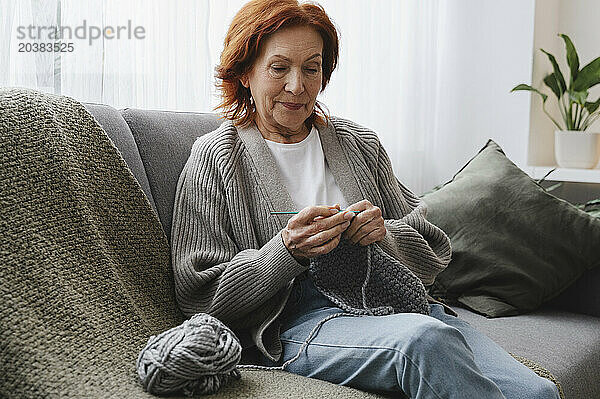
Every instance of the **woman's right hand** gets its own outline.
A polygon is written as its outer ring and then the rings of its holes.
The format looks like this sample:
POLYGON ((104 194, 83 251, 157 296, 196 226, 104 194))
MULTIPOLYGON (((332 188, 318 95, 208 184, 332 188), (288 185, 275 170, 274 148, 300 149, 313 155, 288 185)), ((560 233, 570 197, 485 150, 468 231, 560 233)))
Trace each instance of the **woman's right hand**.
POLYGON ((302 263, 306 264, 309 259, 328 253, 338 245, 342 234, 349 226, 352 219, 356 214, 353 212, 339 212, 339 203, 334 206, 310 206, 303 209, 297 214, 290 218, 286 226, 282 232, 283 241, 285 246, 295 259, 302 263))

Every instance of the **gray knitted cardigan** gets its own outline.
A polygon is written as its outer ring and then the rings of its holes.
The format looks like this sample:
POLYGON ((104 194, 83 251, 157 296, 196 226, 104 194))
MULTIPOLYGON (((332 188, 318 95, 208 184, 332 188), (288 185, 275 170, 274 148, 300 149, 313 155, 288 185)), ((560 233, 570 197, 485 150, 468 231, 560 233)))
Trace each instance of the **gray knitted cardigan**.
MULTIPOLYGON (((182 311, 188 316, 201 312, 209 313, 235 330, 245 346, 255 344, 264 355, 277 362, 282 351, 277 320, 289 296, 295 277, 308 268, 296 261, 283 244, 281 231, 286 225, 290 215, 269 215, 270 211, 290 210, 295 208, 272 155, 259 131, 252 125, 246 128, 238 128, 226 120, 218 129, 197 139, 178 181, 173 216, 171 247, 177 299, 182 311)), ((415 274, 425 286, 431 285, 436 275, 447 266, 451 257, 450 241, 443 231, 426 220, 426 205, 394 176, 389 158, 374 132, 347 120, 332 117, 327 126, 317 126, 324 154, 329 167, 348 204, 367 199, 382 210, 387 233, 383 240, 375 244, 415 274)), ((436 301, 427 295, 429 302, 436 301)))

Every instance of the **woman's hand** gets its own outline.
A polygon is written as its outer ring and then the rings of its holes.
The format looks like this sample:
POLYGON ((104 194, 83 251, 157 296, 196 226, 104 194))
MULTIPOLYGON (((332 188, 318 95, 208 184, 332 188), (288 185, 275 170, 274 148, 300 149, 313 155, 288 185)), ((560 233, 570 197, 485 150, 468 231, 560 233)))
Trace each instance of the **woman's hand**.
POLYGON ((347 207, 345 210, 362 211, 355 216, 350 225, 343 234, 343 238, 347 239, 354 244, 365 246, 383 239, 386 234, 386 230, 381 209, 375 206, 365 199, 347 207))
POLYGON ((301 263, 307 263, 310 258, 325 254, 337 247, 341 238, 341 234, 350 226, 350 220, 354 217, 354 212, 339 212, 339 203, 334 206, 310 206, 303 209, 289 220, 286 227, 282 231, 282 235, 284 244, 291 254, 301 263))

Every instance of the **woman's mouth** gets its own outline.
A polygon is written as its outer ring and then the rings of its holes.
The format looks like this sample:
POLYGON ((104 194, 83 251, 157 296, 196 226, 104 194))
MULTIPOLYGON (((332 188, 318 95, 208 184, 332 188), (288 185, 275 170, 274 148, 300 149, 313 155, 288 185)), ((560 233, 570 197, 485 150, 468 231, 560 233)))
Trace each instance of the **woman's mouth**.
POLYGON ((293 110, 298 110, 303 107, 303 104, 292 103, 286 102, 281 102, 282 105, 288 109, 293 110))

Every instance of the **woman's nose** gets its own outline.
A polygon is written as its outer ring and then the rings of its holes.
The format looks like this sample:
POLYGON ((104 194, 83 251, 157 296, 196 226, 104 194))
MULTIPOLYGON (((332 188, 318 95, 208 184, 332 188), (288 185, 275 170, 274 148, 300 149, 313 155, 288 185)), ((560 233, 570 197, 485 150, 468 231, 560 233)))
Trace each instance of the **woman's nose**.
POLYGON ((304 85, 302 73, 298 71, 289 71, 288 78, 286 83, 285 90, 295 95, 301 94, 304 90, 304 85))

